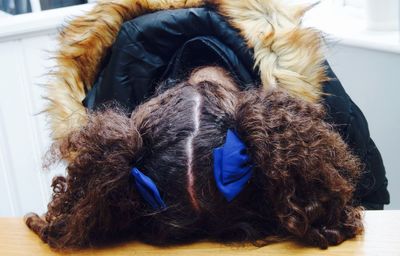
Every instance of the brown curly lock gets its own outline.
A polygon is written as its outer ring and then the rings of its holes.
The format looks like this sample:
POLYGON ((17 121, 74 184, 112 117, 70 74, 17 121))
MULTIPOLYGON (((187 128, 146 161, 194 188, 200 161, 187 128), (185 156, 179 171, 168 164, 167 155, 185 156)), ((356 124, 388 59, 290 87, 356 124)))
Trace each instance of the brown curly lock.
POLYGON ((113 108, 91 113, 87 124, 81 129, 72 133, 52 149, 52 161, 68 160, 67 177, 57 176, 53 182, 53 198, 43 219, 35 214, 27 215, 26 224, 53 248, 84 247, 127 238, 158 245, 180 244, 204 239, 228 243, 237 242, 251 242, 260 246, 271 237, 291 237, 303 242, 323 248, 340 243, 361 233, 363 229, 360 208, 353 206, 352 198, 355 184, 360 172, 359 162, 333 128, 323 120, 324 111, 321 105, 307 103, 293 98, 281 92, 266 93, 258 90, 240 91, 232 86, 205 81, 194 83, 186 81, 160 94, 137 108, 130 118, 123 111, 113 108), (217 190, 213 176, 212 150, 224 143, 227 129, 234 129, 246 145, 253 164, 253 176, 244 190, 229 204, 217 190), (132 167, 136 167, 155 182, 167 206, 164 210, 154 210, 146 204, 137 191, 130 173, 132 167))

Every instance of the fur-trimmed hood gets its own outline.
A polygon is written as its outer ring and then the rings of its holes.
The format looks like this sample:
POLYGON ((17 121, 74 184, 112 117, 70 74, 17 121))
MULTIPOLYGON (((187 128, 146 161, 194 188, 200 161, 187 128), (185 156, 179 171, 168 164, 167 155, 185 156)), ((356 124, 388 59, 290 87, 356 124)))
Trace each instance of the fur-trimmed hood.
POLYGON ((324 59, 320 33, 312 29, 301 27, 301 19, 303 15, 310 7, 305 5, 289 6, 278 0, 215 0, 211 1, 189 0, 115 0, 113 1, 101 1, 87 14, 72 21, 64 28, 59 37, 59 49, 56 55, 57 66, 50 76, 46 98, 50 101, 46 110, 50 120, 53 140, 57 140, 64 137, 71 131, 85 123, 87 112, 82 102, 97 76, 102 61, 115 39, 123 22, 148 13, 166 9, 172 9, 198 7, 208 4, 214 5, 218 13, 225 17, 232 27, 238 29, 248 46, 253 49, 255 67, 259 69, 262 85, 267 91, 275 88, 284 90, 294 96, 313 102, 319 101, 321 93, 321 85, 326 79, 323 63, 324 59))
POLYGON ((367 121, 360 110, 349 97, 331 69, 324 61, 321 35, 317 30, 301 27, 301 18, 310 6, 286 6, 279 0, 214 0, 210 1, 190 0, 115 0, 111 1, 101 1, 87 14, 72 21, 60 34, 59 39, 60 47, 56 56, 57 66, 50 76, 47 93, 48 105, 46 111, 50 120, 53 139, 56 141, 63 138, 71 132, 85 124, 88 112, 82 102, 94 83, 105 59, 118 34, 123 23, 136 17, 160 10, 198 7, 211 4, 216 10, 232 27, 237 29, 253 54, 255 64, 254 69, 259 71, 259 77, 265 90, 283 90, 294 96, 312 102, 321 102, 326 105, 326 119, 333 124, 344 139, 363 162, 365 169, 357 187, 355 200, 368 209, 382 209, 384 204, 389 204, 388 182, 385 176, 385 169, 379 152, 370 136, 367 121))

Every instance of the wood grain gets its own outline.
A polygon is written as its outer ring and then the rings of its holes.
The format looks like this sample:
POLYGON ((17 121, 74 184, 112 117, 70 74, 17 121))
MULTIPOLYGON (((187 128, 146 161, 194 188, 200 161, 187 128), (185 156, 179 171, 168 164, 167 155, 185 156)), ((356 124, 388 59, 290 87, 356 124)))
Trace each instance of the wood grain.
POLYGON ((66 255, 70 254, 77 255, 110 255, 114 256, 123 255, 133 255, 137 256, 144 255, 188 255, 192 256, 207 255, 266 255, 270 256, 285 255, 323 255, 334 256, 349 255, 364 256, 377 255, 392 256, 390 255, 400 256, 400 211, 365 211, 365 222, 366 230, 364 234, 354 239, 346 241, 338 246, 331 247, 327 250, 322 250, 315 248, 309 248, 293 242, 283 242, 269 245, 261 248, 257 248, 252 246, 240 246, 232 247, 214 243, 197 243, 190 245, 168 248, 159 248, 135 242, 126 243, 105 248, 97 249, 87 249, 79 251, 67 252, 60 253, 53 251, 28 229, 21 218, 0 218, 0 255, 66 255))

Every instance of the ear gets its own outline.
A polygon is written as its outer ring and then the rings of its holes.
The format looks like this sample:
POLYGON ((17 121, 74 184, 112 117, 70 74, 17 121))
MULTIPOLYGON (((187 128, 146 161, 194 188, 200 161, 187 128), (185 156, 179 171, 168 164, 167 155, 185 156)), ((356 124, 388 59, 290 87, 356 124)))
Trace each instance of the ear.
POLYGON ((277 220, 277 225, 288 233, 306 242, 325 248, 329 245, 339 243, 346 239, 354 236, 362 231, 361 215, 359 209, 352 207, 352 197, 354 186, 360 171, 358 158, 354 157, 340 136, 333 130, 331 126, 323 121, 324 111, 321 105, 308 103, 292 98, 281 92, 273 92, 268 94, 258 91, 248 91, 242 98, 236 113, 236 122, 238 134, 248 147, 250 157, 254 163, 254 180, 262 189, 266 202, 271 208, 271 216, 277 220))

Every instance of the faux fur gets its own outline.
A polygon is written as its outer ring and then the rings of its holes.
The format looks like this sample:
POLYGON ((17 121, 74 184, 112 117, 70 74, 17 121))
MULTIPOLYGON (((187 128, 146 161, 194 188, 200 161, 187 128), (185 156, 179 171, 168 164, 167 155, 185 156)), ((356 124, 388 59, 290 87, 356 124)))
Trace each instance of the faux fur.
POLYGON ((305 5, 293 6, 284 5, 282 0, 217 0, 213 2, 218 5, 220 13, 226 16, 233 26, 240 30, 242 35, 247 41, 248 45, 254 49, 255 65, 259 67, 260 71, 261 80, 265 89, 277 88, 282 88, 294 96, 297 96, 311 102, 316 102, 319 98, 321 91, 321 84, 325 79, 325 74, 323 66, 322 68, 323 56, 320 32, 309 28, 301 28, 301 20, 304 14, 310 7, 305 5))
MULTIPOLYGON (((278 0, 214 0, 206 2, 216 5, 219 12, 226 17, 229 22, 240 31, 250 47, 254 48, 256 66, 259 66, 263 87, 267 90, 274 88, 282 89, 293 95, 311 102, 318 101, 321 93, 321 84, 325 79, 321 46, 321 38, 318 32, 308 28, 300 28, 301 19, 308 6, 287 6, 278 0)), ((56 55, 57 66, 50 76, 46 97, 49 101, 46 111, 49 117, 53 139, 58 140, 63 138, 73 130, 80 127, 86 122, 87 114, 82 102, 85 96, 85 92, 90 88, 98 71, 100 62, 113 42, 123 22, 146 13, 167 9, 198 7, 204 5, 206 1, 198 0, 115 0, 113 1, 101 1, 87 14, 72 21, 61 31, 59 38, 59 49, 56 55)))

